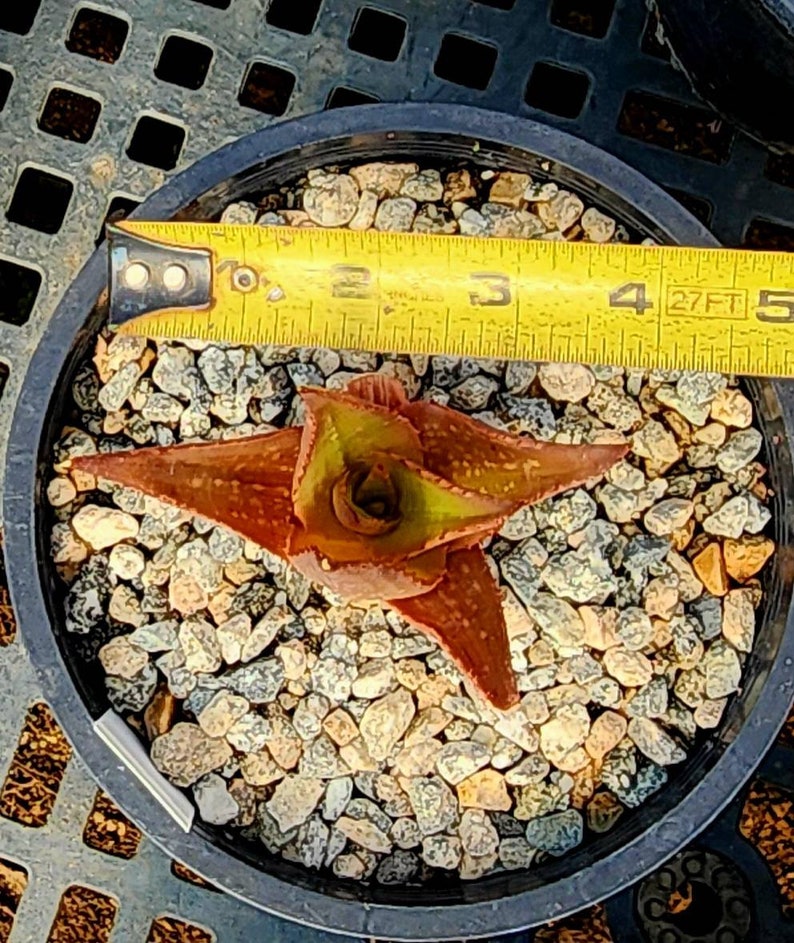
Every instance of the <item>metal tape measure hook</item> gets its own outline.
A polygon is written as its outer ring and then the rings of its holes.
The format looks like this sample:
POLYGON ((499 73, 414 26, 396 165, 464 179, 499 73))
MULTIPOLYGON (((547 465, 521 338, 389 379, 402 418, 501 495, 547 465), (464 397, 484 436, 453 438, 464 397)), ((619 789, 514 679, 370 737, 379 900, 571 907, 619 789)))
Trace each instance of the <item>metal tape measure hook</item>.
POLYGON ((117 327, 143 315, 167 309, 208 309, 212 302, 212 253, 210 249, 185 247, 161 242, 132 233, 119 226, 109 225, 107 231, 110 248, 109 256, 110 306, 109 318, 111 326, 117 327))

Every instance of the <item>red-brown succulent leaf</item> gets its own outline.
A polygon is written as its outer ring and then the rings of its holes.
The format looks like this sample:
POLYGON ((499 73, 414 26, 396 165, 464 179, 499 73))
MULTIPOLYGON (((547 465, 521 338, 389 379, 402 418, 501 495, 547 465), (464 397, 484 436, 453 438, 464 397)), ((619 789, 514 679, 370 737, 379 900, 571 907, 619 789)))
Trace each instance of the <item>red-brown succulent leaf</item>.
POLYGON ((359 396, 321 388, 307 387, 300 390, 306 414, 299 458, 295 472, 293 496, 297 515, 302 519, 303 503, 314 499, 323 481, 330 487, 340 474, 357 464, 368 462, 373 452, 387 452, 421 463, 423 452, 419 436, 410 421, 387 407, 363 399, 359 396), (318 444, 323 450, 318 456, 318 444))
POLYGON ((323 584, 343 598, 352 601, 382 601, 386 598, 399 599, 425 593, 439 583, 444 573, 447 557, 447 546, 439 546, 411 558, 383 563, 351 563, 328 566, 327 559, 309 548, 290 557, 291 564, 310 580, 323 584))
POLYGON ((408 401, 404 388, 398 380, 383 374, 370 373, 364 374, 349 381, 345 389, 348 394, 364 400, 400 412, 408 401))
POLYGON ((406 404, 402 410, 418 431, 425 453, 424 464, 426 468, 462 487, 516 501, 516 507, 536 502, 600 476, 627 453, 628 444, 574 445, 548 442, 515 436, 491 428, 481 422, 434 403, 414 401, 406 404))
POLYGON ((448 553, 445 575, 435 588, 424 594, 402 599, 389 599, 389 605, 422 630, 436 639, 480 693, 495 707, 505 710, 515 705, 519 698, 511 663, 508 638, 499 591, 480 546, 448 553))
POLYGON ((226 441, 150 448, 76 457, 70 461, 73 468, 145 493, 226 526, 270 551, 286 557, 288 540, 294 524, 291 491, 300 444, 301 429, 290 428, 268 434, 226 441))

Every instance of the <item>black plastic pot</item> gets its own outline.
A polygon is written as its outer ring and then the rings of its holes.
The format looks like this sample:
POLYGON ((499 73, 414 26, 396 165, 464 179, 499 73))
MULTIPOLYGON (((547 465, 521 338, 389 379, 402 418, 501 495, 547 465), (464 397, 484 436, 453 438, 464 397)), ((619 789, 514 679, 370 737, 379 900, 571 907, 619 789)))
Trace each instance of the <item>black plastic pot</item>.
POLYGON ((794 149, 794 123, 792 119, 792 102, 794 98, 794 0, 654 0, 659 13, 664 35, 676 62, 687 76, 696 92, 728 120, 766 144, 785 149, 794 149))
MULTIPOLYGON (((734 795, 767 750, 786 715, 793 687, 794 621, 790 615, 792 567, 791 497, 794 493, 791 450, 794 421, 793 397, 781 384, 748 383, 764 428, 774 499, 775 538, 780 547, 766 577, 766 601, 743 692, 733 700, 723 722, 672 776, 668 785, 636 811, 625 814, 611 832, 593 838, 575 852, 526 871, 434 887, 367 887, 318 875, 242 843, 240 837, 197 823, 186 833, 96 735, 94 721, 109 709, 100 677, 89 675, 75 654, 73 641, 63 629, 62 588, 49 561, 49 519, 42 493, 53 443, 62 428, 65 390, 100 326, 107 264, 103 251, 94 255, 67 292, 34 355, 16 410, 8 453, 4 514, 9 576, 21 632, 49 700, 76 749, 103 788, 168 853, 225 890, 275 914, 329 930, 394 940, 436 940, 493 935, 558 918, 612 894, 660 864, 702 829, 734 795)), ((339 110, 269 128, 228 146, 193 166, 144 203, 136 215, 146 218, 212 218, 230 201, 291 179, 314 165, 381 158, 421 158, 425 163, 467 159, 479 165, 524 170, 568 184, 622 220, 636 235, 692 245, 714 243, 708 232, 665 193, 613 157, 559 131, 524 120, 465 107, 412 104, 339 110)))

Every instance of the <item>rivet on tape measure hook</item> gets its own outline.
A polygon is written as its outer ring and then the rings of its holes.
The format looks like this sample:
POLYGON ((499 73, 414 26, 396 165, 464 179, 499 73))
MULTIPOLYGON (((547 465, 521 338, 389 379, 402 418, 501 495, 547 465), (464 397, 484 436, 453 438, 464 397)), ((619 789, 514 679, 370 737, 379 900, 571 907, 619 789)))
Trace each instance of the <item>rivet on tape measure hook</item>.
POLYGON ((247 344, 264 344, 610 364, 634 367, 699 370, 765 376, 794 377, 794 254, 724 249, 467 238, 462 236, 216 224, 129 221, 109 228, 111 324, 124 332, 167 338, 191 338, 247 344))

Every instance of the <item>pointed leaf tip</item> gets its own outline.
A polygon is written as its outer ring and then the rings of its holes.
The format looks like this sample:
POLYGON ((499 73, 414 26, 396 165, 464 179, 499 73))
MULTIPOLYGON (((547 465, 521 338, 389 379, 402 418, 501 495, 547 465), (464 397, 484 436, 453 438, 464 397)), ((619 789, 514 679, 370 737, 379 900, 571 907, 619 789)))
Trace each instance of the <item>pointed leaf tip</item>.
POLYGON ((362 399, 393 410, 399 411, 408 401, 403 385, 395 378, 382 374, 369 373, 355 378, 346 385, 346 392, 362 399))
POLYGON ((429 592, 409 598, 389 600, 389 605, 436 640, 446 651, 469 681, 491 705, 505 711, 515 705, 519 699, 515 676, 511 664, 509 644, 500 595, 481 548, 474 547, 449 553, 446 570, 440 583, 429 592))
POLYGON ((293 527, 291 488, 300 443, 301 429, 290 428, 268 434, 233 440, 140 449, 76 457, 72 461, 72 467, 168 502, 227 527, 274 553, 285 557, 288 539, 293 527))
POLYGON ((517 505, 536 502, 600 476, 626 453, 628 444, 574 445, 549 442, 516 436, 494 429, 482 422, 435 403, 416 401, 409 403, 403 410, 418 431, 425 453, 425 467, 463 487, 495 496, 513 499, 517 505))

